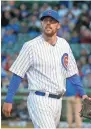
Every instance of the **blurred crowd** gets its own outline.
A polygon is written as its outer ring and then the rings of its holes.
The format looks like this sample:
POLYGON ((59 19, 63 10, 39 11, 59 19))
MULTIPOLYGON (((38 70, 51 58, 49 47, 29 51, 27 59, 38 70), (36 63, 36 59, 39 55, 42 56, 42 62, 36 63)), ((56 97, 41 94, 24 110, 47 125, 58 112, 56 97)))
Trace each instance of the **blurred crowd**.
POLYGON ((58 33, 59 36, 64 38, 70 43, 91 43, 91 8, 91 2, 71 2, 70 5, 67 1, 61 2, 63 1, 57 2, 53 2, 55 3, 51 5, 50 3, 46 2, 42 2, 41 6, 40 6, 39 2, 34 2, 31 4, 29 6, 27 2, 21 2, 19 5, 18 2, 13 1, 9 1, 9 2, 2 1, 1 12, 1 21, 2 31, 1 35, 2 41, 3 43, 8 44, 16 43, 18 39, 17 40, 17 35, 21 33, 22 34, 26 33, 27 34, 31 37, 33 38, 37 36, 41 33, 41 25, 39 19, 40 15, 44 10, 48 10, 52 9, 57 10, 60 16, 61 28, 58 33))

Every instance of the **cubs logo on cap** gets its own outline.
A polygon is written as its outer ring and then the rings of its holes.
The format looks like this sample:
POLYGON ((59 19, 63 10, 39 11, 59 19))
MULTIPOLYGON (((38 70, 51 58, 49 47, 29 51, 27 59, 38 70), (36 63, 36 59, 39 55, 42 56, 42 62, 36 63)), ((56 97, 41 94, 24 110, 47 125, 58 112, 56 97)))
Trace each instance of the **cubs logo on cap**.
POLYGON ((66 70, 67 70, 68 62, 68 54, 66 53, 64 53, 61 60, 62 62, 62 64, 65 69, 66 70))
POLYGON ((40 20, 43 20, 44 18, 49 16, 56 20, 56 21, 60 23, 60 18, 58 12, 54 10, 47 10, 45 11, 44 11, 40 17, 40 20))
POLYGON ((51 13, 51 11, 48 11, 48 15, 52 14, 51 13))

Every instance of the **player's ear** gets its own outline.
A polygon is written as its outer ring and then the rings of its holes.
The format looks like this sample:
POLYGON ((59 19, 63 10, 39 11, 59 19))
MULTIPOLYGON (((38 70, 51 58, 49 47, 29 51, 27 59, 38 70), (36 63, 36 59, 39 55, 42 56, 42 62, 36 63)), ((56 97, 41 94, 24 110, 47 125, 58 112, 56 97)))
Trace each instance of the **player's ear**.
POLYGON ((41 26, 43 26, 43 22, 41 20, 41 26))
POLYGON ((59 30, 61 26, 61 24, 58 24, 58 28, 57 26, 58 30, 59 30))

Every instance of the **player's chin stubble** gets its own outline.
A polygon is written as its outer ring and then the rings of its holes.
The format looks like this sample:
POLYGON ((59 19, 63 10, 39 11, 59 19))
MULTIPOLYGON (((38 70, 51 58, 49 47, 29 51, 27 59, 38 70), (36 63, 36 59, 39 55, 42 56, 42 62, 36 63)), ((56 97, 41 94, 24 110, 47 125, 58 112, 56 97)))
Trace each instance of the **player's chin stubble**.
POLYGON ((51 37, 56 34, 57 31, 55 31, 47 32, 45 29, 43 32, 46 36, 51 37))

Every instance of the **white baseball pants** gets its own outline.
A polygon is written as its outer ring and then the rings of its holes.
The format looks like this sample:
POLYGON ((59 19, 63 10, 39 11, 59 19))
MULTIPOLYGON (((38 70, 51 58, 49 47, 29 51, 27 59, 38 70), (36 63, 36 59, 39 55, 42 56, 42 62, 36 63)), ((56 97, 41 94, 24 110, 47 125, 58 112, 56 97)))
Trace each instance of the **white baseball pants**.
POLYGON ((30 93, 27 100, 27 104, 29 115, 33 123, 35 129, 36 128, 49 128, 56 129, 57 125, 59 124, 60 120, 62 105, 62 98, 58 99, 52 98, 45 96, 41 96, 34 94, 30 93))

